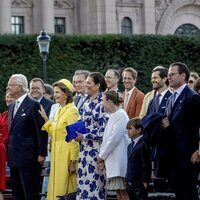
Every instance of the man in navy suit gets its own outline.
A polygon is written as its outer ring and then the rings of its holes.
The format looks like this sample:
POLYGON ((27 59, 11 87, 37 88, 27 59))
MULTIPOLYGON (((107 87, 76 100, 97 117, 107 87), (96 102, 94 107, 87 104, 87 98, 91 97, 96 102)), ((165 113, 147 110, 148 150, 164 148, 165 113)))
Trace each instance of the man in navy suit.
POLYGON ((25 76, 21 74, 13 74, 9 80, 7 85, 7 89, 16 99, 15 103, 11 104, 8 111, 9 129, 8 157, 8 165, 10 166, 13 197, 14 200, 33 200, 38 199, 37 189, 39 184, 37 166, 42 164, 45 158, 46 154, 46 146, 44 145, 44 141, 42 137, 42 133, 41 129, 44 122, 40 115, 38 111, 40 108, 40 104, 28 96, 28 84, 27 80, 25 76))
POLYGON ((43 85, 45 85, 42 79, 38 78, 33 78, 30 82, 30 93, 31 97, 40 103, 43 107, 47 115, 48 116, 49 116, 51 108, 51 107, 54 103, 54 102, 44 97, 45 90, 45 86, 43 85))
POLYGON ((151 77, 151 81, 153 86, 153 88, 156 92, 156 95, 153 100, 150 101, 147 112, 147 115, 155 112, 159 112, 164 113, 165 111, 165 109, 166 103, 169 97, 172 94, 168 87, 169 82, 168 81, 167 77, 168 73, 168 69, 165 68, 161 66, 158 66, 153 69, 151 77), (157 101, 158 99, 158 103, 157 101))
POLYGON ((189 78, 190 73, 188 67, 183 63, 177 62, 170 65, 168 73, 169 86, 174 89, 174 93, 169 99, 166 106, 166 113, 167 117, 162 120, 162 124, 163 128, 167 128, 169 134, 171 138, 171 148, 173 151, 171 155, 171 162, 173 162, 174 177, 173 178, 175 188, 176 200, 198 200, 197 187, 198 171, 196 170, 195 165, 191 162, 192 156, 199 148, 199 132, 200 122, 199 118, 200 114, 200 96, 195 92, 190 89, 187 85, 189 78))
MULTIPOLYGON (((151 148, 151 157, 153 164, 153 174, 156 178, 153 179, 154 185, 154 189, 157 191, 162 191, 165 189, 166 183, 166 179, 164 178, 168 178, 168 171, 170 161, 169 150, 170 146, 168 142, 166 141, 169 141, 168 134, 164 134, 165 130, 160 131, 160 129, 157 130, 159 131, 153 131, 148 128, 148 130, 145 129, 144 134, 145 141, 150 144, 151 148), (150 140, 152 141, 146 141, 146 139, 150 140)), ((168 99, 171 95, 172 94, 168 87, 169 82, 167 77, 168 75, 168 69, 165 68, 161 66, 156 66, 152 71, 151 80, 153 87, 153 88, 156 92, 156 96, 150 102, 147 111, 147 115, 143 118, 149 118, 154 119, 149 116, 154 115, 155 115, 155 113, 159 112, 159 114, 164 114, 165 112, 166 103, 168 99)))

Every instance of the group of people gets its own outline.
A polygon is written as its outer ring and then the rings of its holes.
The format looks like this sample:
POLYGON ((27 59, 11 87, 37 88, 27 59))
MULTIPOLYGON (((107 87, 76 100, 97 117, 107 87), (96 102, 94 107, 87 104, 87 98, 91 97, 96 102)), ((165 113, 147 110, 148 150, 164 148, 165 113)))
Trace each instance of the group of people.
POLYGON ((108 69, 105 76, 99 72, 91 72, 84 70, 75 71, 72 82, 66 79, 57 80, 52 86, 46 85, 46 91, 44 81, 38 77, 31 80, 28 88, 28 82, 25 76, 21 74, 15 74, 10 77, 6 89, 6 100, 8 107, 7 118, 3 112, 1 116, 0 147, 0 191, 5 190, 5 161, 7 160, 11 175, 12 191, 14 200, 37 200, 41 191, 41 176, 42 165, 49 152, 51 164, 46 199, 51 200, 57 200, 61 196, 75 192, 77 200, 102 200, 107 198, 107 191, 112 190, 116 191, 118 200, 133 200, 138 199, 143 200, 147 199, 149 182, 153 176, 169 181, 175 193, 177 200, 195 200, 199 199, 197 192, 198 166, 200 161, 199 146, 199 122, 198 117, 200 113, 200 86, 198 79, 192 86, 192 76, 184 63, 177 62, 170 65, 168 69, 161 66, 155 67, 152 71, 151 79, 153 90, 145 95, 135 86, 138 74, 136 70, 130 67, 123 70, 122 77, 124 88, 124 92, 119 91, 118 85, 120 80, 120 73, 114 69, 108 69), (76 122, 82 120, 86 128, 86 134, 77 133, 77 137, 70 142, 66 142, 65 138, 68 133, 66 127, 76 122), (51 99, 45 98, 48 92, 51 99), (8 99, 9 94, 12 98, 11 103, 8 99))

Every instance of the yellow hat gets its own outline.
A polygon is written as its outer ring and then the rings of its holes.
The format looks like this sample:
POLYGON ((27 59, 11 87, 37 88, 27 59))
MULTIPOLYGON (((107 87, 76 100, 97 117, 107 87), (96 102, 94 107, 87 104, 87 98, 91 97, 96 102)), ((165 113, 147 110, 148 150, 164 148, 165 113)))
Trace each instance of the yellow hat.
POLYGON ((74 87, 70 81, 66 79, 62 79, 57 82, 59 82, 63 83, 70 91, 70 92, 74 93, 72 92, 75 92, 75 88, 74 87))

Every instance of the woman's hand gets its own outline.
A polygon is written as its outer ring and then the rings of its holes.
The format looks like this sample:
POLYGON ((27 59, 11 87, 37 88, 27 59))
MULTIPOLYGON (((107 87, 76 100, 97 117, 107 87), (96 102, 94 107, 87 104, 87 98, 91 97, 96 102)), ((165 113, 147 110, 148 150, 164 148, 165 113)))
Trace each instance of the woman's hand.
POLYGON ((45 121, 46 122, 49 120, 44 109, 42 105, 40 105, 40 110, 37 111, 39 112, 41 116, 45 121))
POLYGON ((76 161, 70 161, 69 167, 68 171, 69 169, 69 174, 73 174, 76 173, 76 161))
POLYGON ((84 134, 81 134, 77 133, 77 138, 76 136, 75 141, 80 142, 82 142, 84 138, 83 135, 84 134))
POLYGON ((97 160, 97 166, 100 171, 103 171, 105 168, 105 164, 103 159, 102 161, 102 159, 98 157, 97 160))

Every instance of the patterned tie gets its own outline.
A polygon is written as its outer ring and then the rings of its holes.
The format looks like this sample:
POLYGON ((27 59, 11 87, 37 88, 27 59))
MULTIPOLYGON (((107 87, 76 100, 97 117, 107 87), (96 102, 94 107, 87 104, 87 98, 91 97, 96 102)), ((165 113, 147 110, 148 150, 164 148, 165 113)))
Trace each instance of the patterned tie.
POLYGON ((160 103, 159 99, 161 95, 160 93, 155 97, 154 102, 155 111, 156 113, 159 109, 159 105, 160 103))
POLYGON ((126 110, 128 105, 129 93, 127 92, 125 93, 124 104, 124 110, 126 110))

